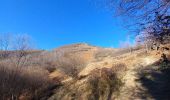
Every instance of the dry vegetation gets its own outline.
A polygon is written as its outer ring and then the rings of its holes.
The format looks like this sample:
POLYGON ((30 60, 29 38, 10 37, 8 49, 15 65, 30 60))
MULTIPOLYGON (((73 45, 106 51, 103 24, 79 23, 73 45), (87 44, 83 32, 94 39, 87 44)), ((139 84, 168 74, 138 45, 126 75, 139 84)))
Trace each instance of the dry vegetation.
POLYGON ((59 70, 60 69, 66 74, 72 77, 73 78, 78 78, 78 75, 81 70, 86 67, 87 62, 83 60, 80 56, 76 56, 72 57, 73 56, 69 57, 61 57, 58 62, 59 63, 58 66, 59 70))
POLYGON ((116 98, 119 94, 119 91, 123 85, 123 83, 122 79, 123 75, 125 72, 126 66, 123 64, 119 64, 114 66, 113 67, 113 68, 109 68, 95 69, 91 71, 89 75, 84 78, 83 78, 76 80, 71 80, 63 84, 63 86, 56 90, 56 94, 52 96, 49 100, 73 100, 71 99, 80 100, 80 99, 87 100, 107 100, 116 98), (120 78, 120 74, 122 74, 122 77, 121 76, 120 78), (115 68, 116 67, 121 67, 119 68, 115 68), (124 73, 119 73, 122 72, 124 73))
POLYGON ((110 100, 115 99, 119 94, 120 89, 123 85, 123 81, 122 78, 125 73, 126 66, 125 65, 120 63, 120 64, 115 65, 111 68, 108 68, 96 69, 91 72, 89 76, 89 85, 88 83, 89 87, 88 87, 90 91, 91 89, 91 94, 89 96, 88 100, 105 100, 103 99, 110 100))
POLYGON ((23 96, 28 99, 29 98, 37 98, 41 96, 41 92, 46 89, 52 84, 50 80, 48 80, 47 74, 48 73, 41 69, 29 68, 20 68, 9 65, 9 63, 7 64, 1 64, 0 67, 0 84, 1 88, 0 93, 1 96, 0 96, 2 100, 9 99, 13 100, 17 100, 21 97, 23 96))
MULTIPOLYGON (((70 100, 74 99, 79 100, 79 99, 90 100, 98 100, 112 99, 116 98, 119 94, 119 91, 123 85, 123 78, 126 73, 127 69, 127 65, 123 63, 108 62, 98 61, 96 57, 95 60, 91 60, 90 62, 85 62, 84 64, 84 60, 79 56, 75 55, 74 56, 72 55, 70 56, 68 52, 65 52, 61 57, 61 52, 60 55, 60 59, 58 60, 59 66, 56 68, 62 69, 60 70, 69 76, 70 76, 74 79, 69 79, 63 82, 63 86, 56 90, 54 95, 49 99, 52 100, 56 100, 60 99, 65 100, 70 100), (98 63, 104 64, 100 66, 102 67, 97 66, 97 62, 98 63), (90 66, 92 69, 93 70, 88 70, 86 71, 85 70, 89 68, 90 66), (111 67, 109 68, 105 67, 109 65, 111 65, 111 67), (82 74, 85 71, 86 72, 84 73, 88 72, 88 74, 82 74), (72 59, 70 58, 75 57, 72 59), (90 65, 92 64, 93 66, 90 65)), ((107 50, 101 50, 103 51, 99 53, 102 55, 104 55, 106 56, 102 56, 102 58, 108 58, 110 53, 112 53, 116 52, 116 51, 107 49, 107 50), (105 55, 106 54, 105 53, 109 53, 108 55, 105 55)), ((101 49, 99 47, 97 51, 101 49)), ((122 53, 124 54, 119 54, 122 55, 127 53, 122 53)), ((113 57, 111 56, 113 59, 114 57, 113 55, 113 57)))
MULTIPOLYGON (((69 46, 65 46, 51 51, 35 50, 32 49, 28 42, 27 37, 23 36, 18 36, 20 37, 14 38, 16 42, 14 44, 10 44, 10 42, 4 42, 6 45, 1 45, 0 58, 0 99, 3 100, 61 100, 99 100, 113 100, 123 96, 126 98, 127 94, 121 93, 123 89, 127 89, 126 91, 133 94, 134 91, 128 90, 131 83, 135 84, 135 79, 133 78, 141 76, 140 82, 142 82, 146 88, 151 88, 146 86, 145 85, 143 79, 147 79, 149 73, 139 71, 135 71, 135 67, 140 65, 146 67, 154 60, 149 59, 146 57, 154 54, 148 53, 143 47, 137 46, 129 48, 115 49, 107 49, 96 47, 90 46, 86 44, 74 44, 69 46), (134 72, 139 72, 139 76, 135 76, 134 72), (16 47, 14 48, 8 48, 10 47, 16 47)), ((165 69, 169 69, 168 55, 167 57, 167 61, 165 61, 166 56, 163 58, 163 62, 158 65, 162 68, 157 70, 165 71, 165 69)), ((4 39, 0 41, 12 41, 10 39, 8 40, 4 39)), ((156 53, 154 55, 159 56, 162 53, 156 55, 156 53)), ((135 91, 136 87, 137 86, 133 87, 135 91)), ((155 51, 149 51, 151 52, 157 52, 155 51)), ((142 69, 143 67, 140 68, 144 71, 146 71, 142 69)))
POLYGON ((25 35, 21 35, 17 36, 16 38, 16 36, 9 38, 1 38, 1 57, 0 64, 0 84, 1 88, 0 93, 0 99, 3 100, 8 100, 6 99, 13 100, 18 100, 20 99, 25 100, 45 98, 51 95, 49 92, 48 94, 48 92, 51 87, 54 87, 58 84, 54 84, 48 77, 49 72, 44 69, 44 68, 40 66, 40 60, 39 62, 35 62, 39 60, 38 56, 37 59, 35 56, 39 55, 41 52, 42 51, 32 51, 29 44, 28 43, 29 40, 28 39, 25 35), (12 42, 14 38, 15 41, 14 44, 11 44, 11 40, 12 42), (13 47, 11 48, 6 48, 8 47, 13 47))
POLYGON ((18 35, 14 36, 5 34, 4 36, 1 36, 0 41, 0 49, 1 47, 0 56, 0 89, 1 87, 0 94, 0 99, 3 100, 37 100, 41 99, 45 100, 50 97, 53 93, 53 91, 59 87, 62 83, 63 78, 58 77, 60 76, 55 76, 51 78, 49 76, 54 73, 58 71, 62 73, 63 77, 65 74, 65 76, 70 77, 76 80, 80 77, 78 77, 79 72, 85 68, 89 61, 87 58, 82 55, 76 53, 80 51, 81 52, 89 52, 87 51, 94 49, 92 48, 86 44, 79 44, 68 47, 57 50, 49 51, 33 50, 29 42, 30 42, 28 36, 24 35, 18 35))

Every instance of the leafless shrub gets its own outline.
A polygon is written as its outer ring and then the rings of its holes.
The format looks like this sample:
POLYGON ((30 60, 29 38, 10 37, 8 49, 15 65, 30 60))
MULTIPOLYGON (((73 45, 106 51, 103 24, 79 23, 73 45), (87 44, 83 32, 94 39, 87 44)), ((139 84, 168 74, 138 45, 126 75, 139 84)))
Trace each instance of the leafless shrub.
POLYGON ((10 62, 14 63, 13 64, 13 66, 20 67, 26 66, 25 65, 25 63, 29 61, 28 60, 29 56, 27 56, 30 49, 31 51, 32 47, 31 44, 30 40, 31 40, 29 36, 24 34, 25 35, 17 35, 5 34, 1 36, 0 37, 0 45, 1 51, 0 51, 1 53, 0 58, 3 59, 11 60, 10 62))
POLYGON ((73 55, 69 54, 69 51, 59 51, 61 52, 57 52, 57 57, 56 55, 57 62, 56 60, 57 68, 58 68, 66 74, 76 79, 78 78, 78 75, 80 71, 86 67, 86 64, 89 63, 82 58, 84 57, 75 54, 73 55))
POLYGON ((28 68, 29 69, 24 68, 20 68, 11 66, 8 64, 0 64, 0 89, 1 87, 0 93, 0 97, 2 100, 6 100, 7 98, 12 100, 16 99, 18 100, 21 95, 25 93, 27 94, 27 96, 29 95, 33 97, 38 96, 37 93, 38 90, 40 89, 44 89, 50 85, 51 85, 50 80, 48 80, 47 72, 44 72, 46 71, 40 69, 36 69, 28 68))
POLYGON ((71 54, 70 51, 72 50, 68 49, 64 49, 62 50, 58 49, 60 50, 48 51, 42 52, 39 56, 37 60, 37 64, 41 66, 45 69, 49 71, 50 72, 52 72, 56 70, 57 69, 61 70, 62 71, 66 74, 74 78, 78 78, 78 75, 81 70, 85 67, 86 67, 87 61, 81 56, 75 54, 71 54))
MULTIPOLYGON (((35 59, 32 58, 36 58, 37 55, 32 53, 33 51, 31 48, 29 37, 26 35, 17 35, 12 37, 12 45, 11 43, 8 49, 5 45, 6 49, 4 50, 9 52, 9 54, 7 58, 2 57, 3 60, 0 61, 0 86, 1 90, 0 91, 0 99, 5 100, 17 100, 21 97, 24 96, 25 98, 24 100, 28 97, 30 99, 36 99, 36 100, 40 99, 41 96, 42 98, 45 92, 48 92, 49 87, 51 88, 53 85, 51 81, 48 77, 48 73, 46 70, 42 69, 38 63, 41 62, 41 61, 37 59, 38 62, 34 61, 35 59)), ((2 43, 5 41, 3 40, 1 43, 2 43)), ((5 52, 4 51, 0 51, 3 52, 5 52)))
POLYGON ((95 70, 91 72, 89 79, 89 88, 91 91, 91 96, 90 94, 89 99, 94 99, 96 100, 100 98, 108 100, 113 99, 112 97, 113 93, 116 93, 117 91, 117 94, 123 84, 122 80, 118 78, 117 74, 115 73, 114 72, 112 69, 106 68, 102 68, 104 69, 95 69, 95 70))
POLYGON ((42 52, 38 55, 39 56, 32 58, 34 59, 33 63, 34 61, 34 64, 40 66, 46 70, 48 70, 49 73, 50 71, 50 73, 56 70, 57 66, 57 58, 58 60, 57 56, 60 56, 55 53, 56 52, 50 51, 44 51, 42 52))
POLYGON ((58 62, 59 68, 60 69, 65 73, 70 76, 74 78, 78 78, 78 75, 81 70, 86 67, 87 62, 83 60, 84 59, 79 56, 71 56, 69 57, 64 57, 60 58, 58 62))
POLYGON ((112 69, 114 72, 125 71, 127 70, 126 64, 124 63, 116 63, 118 64, 114 64, 112 67, 112 69))
POLYGON ((114 64, 111 69, 112 69, 113 72, 116 73, 119 78, 123 78, 126 73, 127 69, 127 67, 125 63, 116 63, 118 64, 114 64))

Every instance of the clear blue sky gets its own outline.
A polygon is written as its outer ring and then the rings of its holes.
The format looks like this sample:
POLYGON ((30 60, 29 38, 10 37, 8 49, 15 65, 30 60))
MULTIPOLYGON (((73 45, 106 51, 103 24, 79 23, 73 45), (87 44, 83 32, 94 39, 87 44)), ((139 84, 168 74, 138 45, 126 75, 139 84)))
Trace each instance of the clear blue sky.
POLYGON ((45 49, 50 49, 55 48, 62 45, 75 43, 84 42, 94 45, 106 47, 118 47, 120 41, 125 41, 127 37, 127 31, 123 28, 122 24, 127 22, 122 22, 119 18, 115 18, 111 12, 103 6, 98 6, 100 4, 92 2, 97 0, 0 0, 0 34, 4 33, 21 34, 27 34, 31 36, 35 41, 36 45, 40 48, 45 49))

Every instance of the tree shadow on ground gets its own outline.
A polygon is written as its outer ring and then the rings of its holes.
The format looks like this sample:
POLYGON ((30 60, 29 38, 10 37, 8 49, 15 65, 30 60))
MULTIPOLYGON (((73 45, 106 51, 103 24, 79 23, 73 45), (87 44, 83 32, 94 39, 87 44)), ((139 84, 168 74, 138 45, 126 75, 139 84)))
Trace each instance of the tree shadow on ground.
POLYGON ((147 90, 148 94, 153 98, 157 100, 170 100, 170 65, 169 67, 170 63, 170 62, 166 63, 166 66, 164 63, 165 68, 162 68, 163 62, 162 62, 158 64, 156 63, 155 63, 146 67, 148 69, 143 69, 143 70, 139 72, 140 79, 139 80, 142 84, 147 90))

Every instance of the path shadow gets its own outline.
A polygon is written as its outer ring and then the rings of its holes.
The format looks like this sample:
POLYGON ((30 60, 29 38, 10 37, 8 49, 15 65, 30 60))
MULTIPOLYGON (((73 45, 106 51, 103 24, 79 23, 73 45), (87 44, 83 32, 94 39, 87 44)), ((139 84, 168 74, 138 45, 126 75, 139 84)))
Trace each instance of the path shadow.
POLYGON ((148 69, 143 69, 140 71, 139 72, 140 79, 138 80, 142 83, 143 87, 145 87, 146 88, 149 95, 156 100, 170 100, 170 65, 169 67, 170 63, 169 61, 166 66, 166 68, 160 68, 162 67, 162 63, 155 63, 146 67, 148 69))

